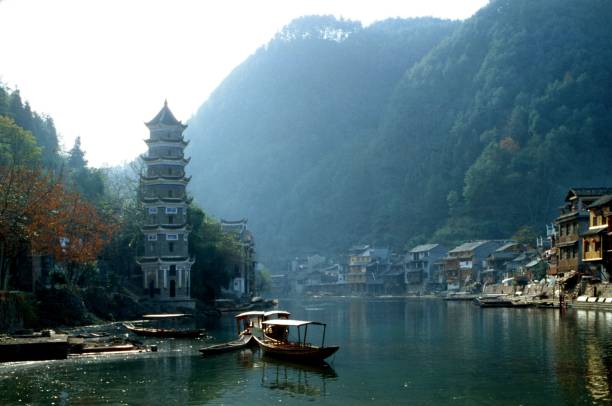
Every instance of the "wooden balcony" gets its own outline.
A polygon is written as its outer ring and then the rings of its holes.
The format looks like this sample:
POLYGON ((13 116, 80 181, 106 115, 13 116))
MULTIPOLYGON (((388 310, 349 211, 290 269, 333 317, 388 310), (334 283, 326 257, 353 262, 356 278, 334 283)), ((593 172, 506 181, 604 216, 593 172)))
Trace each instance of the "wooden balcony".
POLYGON ((559 236, 557 240, 557 245, 565 244, 570 243, 577 242, 579 238, 580 237, 576 234, 569 234, 571 235, 567 235, 559 236))
POLYGON ((574 259, 570 259, 560 260, 557 266, 557 272, 559 273, 563 273, 571 271, 569 270, 573 270, 577 271, 578 269, 578 260, 579 259, 575 258, 574 259))
POLYGON ((588 252, 585 252, 583 256, 583 260, 587 261, 591 261, 602 260, 603 258, 602 252, 598 251, 592 251, 588 252))

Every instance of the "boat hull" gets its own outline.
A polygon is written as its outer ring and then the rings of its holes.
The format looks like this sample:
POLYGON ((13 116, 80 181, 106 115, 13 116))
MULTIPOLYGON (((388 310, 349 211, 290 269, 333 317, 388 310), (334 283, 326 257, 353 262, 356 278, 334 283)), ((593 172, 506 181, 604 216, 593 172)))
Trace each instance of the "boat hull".
POLYGON ((250 346, 253 341, 253 337, 249 335, 236 340, 204 347, 199 350, 202 355, 213 355, 218 354, 225 353, 246 348, 250 346))
POLYGON ((283 343, 277 344, 255 337, 256 342, 262 350, 264 355, 299 363, 320 363, 335 353, 339 348, 339 346, 316 347, 308 345, 288 344, 283 343))
POLYGON ((124 326, 131 332, 137 335, 142 336, 150 337, 167 338, 194 338, 205 337, 206 333, 201 330, 186 330, 164 329, 146 328, 133 326, 133 325, 125 323, 124 326))

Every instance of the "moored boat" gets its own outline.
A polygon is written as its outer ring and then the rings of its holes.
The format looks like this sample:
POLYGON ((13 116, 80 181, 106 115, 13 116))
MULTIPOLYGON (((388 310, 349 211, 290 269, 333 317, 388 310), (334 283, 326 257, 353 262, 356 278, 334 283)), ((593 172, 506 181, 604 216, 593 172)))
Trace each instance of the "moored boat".
POLYGON ((238 337, 237 339, 227 342, 215 344, 202 348, 199 350, 202 355, 210 355, 228 352, 245 348, 253 344, 253 330, 259 326, 265 313, 262 311, 249 311, 235 315, 238 337))
POLYGON ((201 348, 199 351, 202 355, 211 355, 224 353, 242 349, 249 347, 253 341, 253 337, 250 335, 244 335, 237 339, 232 341, 216 344, 201 348))
POLYGON ((513 302, 510 298, 505 295, 490 295, 488 296, 481 296, 474 299, 474 303, 482 307, 513 307, 513 302))
MULTIPOLYGON (((177 326, 168 327, 160 325, 156 327, 149 327, 127 322, 122 324, 131 332, 140 336, 166 338, 197 338, 206 337, 206 331, 203 329, 181 328, 177 326)), ((143 318, 145 322, 153 320, 160 322, 163 321, 173 321, 189 317, 191 315, 178 313, 176 314, 152 314, 144 315, 143 318)))
POLYGON ((339 349, 339 346, 325 346, 325 340, 326 324, 313 321, 308 321, 284 319, 262 321, 265 333, 262 337, 253 336, 265 355, 275 357, 293 362, 308 363, 320 363, 333 354, 339 349), (307 342, 308 327, 313 325, 322 326, 323 330, 321 345, 317 346, 307 342), (289 341, 289 327, 297 328, 297 341, 289 341), (303 335, 301 332, 303 327, 303 335))

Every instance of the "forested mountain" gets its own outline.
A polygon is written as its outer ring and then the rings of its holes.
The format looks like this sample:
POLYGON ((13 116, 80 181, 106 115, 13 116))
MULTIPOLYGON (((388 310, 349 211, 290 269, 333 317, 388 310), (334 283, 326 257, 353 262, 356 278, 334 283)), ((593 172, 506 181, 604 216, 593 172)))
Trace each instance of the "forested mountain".
POLYGON ((464 23, 429 19, 389 20, 364 28, 358 23, 325 17, 305 17, 292 22, 271 41, 234 70, 192 119, 186 135, 191 141, 193 181, 190 186, 200 204, 219 217, 248 217, 264 259, 312 251, 335 252, 356 243, 388 244, 396 248, 424 239, 454 242, 471 238, 509 237, 524 225, 537 229, 551 221, 567 187, 612 184, 611 106, 612 63, 612 3, 600 0, 495 0, 464 23))

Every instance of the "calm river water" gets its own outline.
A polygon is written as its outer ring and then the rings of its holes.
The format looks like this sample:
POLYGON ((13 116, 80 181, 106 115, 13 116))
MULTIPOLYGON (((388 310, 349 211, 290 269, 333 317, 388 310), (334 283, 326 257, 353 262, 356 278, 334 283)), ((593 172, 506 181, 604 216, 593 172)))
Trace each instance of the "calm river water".
MULTIPOLYGON (((280 307, 292 311, 292 318, 318 320, 329 323, 326 342, 340 345, 340 349, 327 368, 302 367, 261 358, 260 352, 247 350, 208 358, 202 358, 196 350, 206 342, 191 340, 171 340, 159 342, 159 352, 128 356, 115 356, 47 362, 0 364, 0 404, 83 405, 97 404, 162 405, 220 404, 237 405, 280 404, 314 404, 515 405, 545 405, 612 404, 612 312, 570 310, 562 316, 558 310, 523 309, 481 309, 469 303, 449 302, 432 299, 328 299, 315 301, 281 301, 280 307)), ((225 317, 208 328, 217 342, 233 337, 235 327, 231 317, 225 317)))

